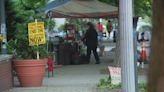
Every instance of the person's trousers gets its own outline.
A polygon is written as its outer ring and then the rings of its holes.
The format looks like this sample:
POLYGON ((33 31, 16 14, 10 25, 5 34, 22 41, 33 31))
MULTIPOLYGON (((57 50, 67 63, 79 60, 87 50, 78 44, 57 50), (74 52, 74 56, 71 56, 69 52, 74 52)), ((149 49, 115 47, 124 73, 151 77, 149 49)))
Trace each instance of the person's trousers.
POLYGON ((102 32, 98 32, 98 41, 102 41, 103 37, 103 33, 102 32))
POLYGON ((89 47, 87 47, 87 59, 90 63, 90 60, 91 52, 93 52, 95 58, 97 63, 99 63, 100 60, 97 52, 97 47, 93 48, 89 47))

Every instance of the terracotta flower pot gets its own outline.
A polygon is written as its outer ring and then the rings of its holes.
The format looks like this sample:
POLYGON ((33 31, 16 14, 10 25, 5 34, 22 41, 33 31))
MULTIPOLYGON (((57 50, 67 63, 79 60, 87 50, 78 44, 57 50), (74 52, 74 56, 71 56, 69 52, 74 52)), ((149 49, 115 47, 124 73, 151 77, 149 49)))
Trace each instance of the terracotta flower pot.
POLYGON ((47 62, 47 59, 41 59, 39 60, 14 60, 14 64, 15 70, 17 74, 18 78, 20 82, 20 85, 23 87, 38 87, 42 85, 42 81, 44 77, 45 71, 45 66, 47 62))

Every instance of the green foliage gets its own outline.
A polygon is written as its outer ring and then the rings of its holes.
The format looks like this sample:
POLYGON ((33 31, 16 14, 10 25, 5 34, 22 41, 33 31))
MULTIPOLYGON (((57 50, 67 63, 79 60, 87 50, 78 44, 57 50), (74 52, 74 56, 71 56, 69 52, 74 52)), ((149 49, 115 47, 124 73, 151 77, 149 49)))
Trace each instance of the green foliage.
POLYGON ((44 7, 43 5, 45 5, 48 0, 20 0, 23 5, 27 8, 31 10, 32 9, 36 9, 44 7))
MULTIPOLYGON (((45 17, 44 13, 41 9, 41 7, 43 7, 46 3, 47 0, 9 0, 7 3, 7 7, 8 5, 7 9, 9 12, 10 14, 11 12, 14 13, 14 18, 16 18, 16 21, 19 22, 29 22, 29 18, 38 19, 46 18, 45 17)), ((10 16, 9 14, 8 16, 10 16)))
POLYGON ((152 15, 152 0, 134 0, 134 7, 135 15, 137 16, 141 16, 142 17, 147 16, 151 17, 152 15))
POLYGON ((114 85, 112 84, 110 79, 100 79, 100 81, 98 85, 97 86, 98 88, 103 89, 120 89, 121 87, 121 83, 117 85, 114 85))
POLYGON ((55 20, 48 19, 44 21, 45 23, 45 28, 49 30, 47 31, 52 31, 56 25, 56 24, 55 20))
POLYGON ((71 24, 73 24, 76 28, 77 31, 85 31, 85 26, 86 28, 87 21, 84 20, 86 19, 74 19, 66 18, 66 23, 71 24))
POLYGON ((59 30, 65 30, 65 24, 63 24, 59 26, 58 29, 59 30))
MULTIPOLYGON (((133 0, 134 2, 134 14, 135 16, 139 16, 143 17, 147 16, 151 17, 152 15, 152 0, 133 0)), ((115 6, 119 6, 119 0, 100 0, 98 1, 104 2, 108 4, 114 5, 115 6)))
POLYGON ((38 49, 40 53, 40 55, 41 58, 45 58, 47 55, 46 46, 42 45, 38 46, 39 47, 35 46, 29 46, 28 37, 28 35, 26 25, 18 24, 18 28, 20 29, 17 30, 16 37, 16 42, 15 46, 14 46, 16 50, 17 58, 30 59, 36 59, 36 56, 38 49))
POLYGON ((16 52, 16 58, 23 59, 36 59, 37 53, 39 50, 40 58, 44 58, 47 57, 47 52, 46 47, 45 45, 33 46, 29 46, 28 37, 28 30, 27 26, 29 22, 34 22, 34 19, 38 19, 40 21, 45 21, 45 15, 43 11, 41 9, 46 3, 47 0, 8 0, 7 5, 8 5, 7 10, 8 10, 7 14, 7 18, 9 18, 9 22, 7 24, 8 30, 9 28, 8 33, 10 33, 14 34, 12 38, 11 37, 7 44, 8 49, 8 53, 13 53, 14 49, 16 52), (10 20, 10 15, 13 18, 11 19, 10 20), (11 15, 12 14, 14 15, 11 15))
POLYGON ((145 83, 139 83, 138 88, 139 86, 140 92, 147 92, 147 87, 145 83))
POLYGON ((8 55, 9 54, 13 54, 15 49, 16 40, 9 40, 6 44, 7 50, 8 55))
MULTIPOLYGON (((100 81, 98 85, 97 86, 98 88, 103 89, 121 89, 121 83, 117 85, 114 85, 112 84, 110 79, 106 78, 104 79, 100 79, 100 81)), ((145 83, 139 83, 138 85, 140 92, 147 92, 147 87, 145 83)))
POLYGON ((43 21, 47 20, 45 19, 45 15, 43 11, 42 12, 41 7, 43 7, 46 3, 47 0, 6 0, 6 6, 7 22, 7 31, 8 35, 7 33, 8 40, 13 39, 14 39, 14 35, 16 32, 17 28, 16 28, 17 26, 16 25, 20 23, 20 24, 24 23, 27 24, 29 22, 34 21, 34 19, 39 19, 43 21))

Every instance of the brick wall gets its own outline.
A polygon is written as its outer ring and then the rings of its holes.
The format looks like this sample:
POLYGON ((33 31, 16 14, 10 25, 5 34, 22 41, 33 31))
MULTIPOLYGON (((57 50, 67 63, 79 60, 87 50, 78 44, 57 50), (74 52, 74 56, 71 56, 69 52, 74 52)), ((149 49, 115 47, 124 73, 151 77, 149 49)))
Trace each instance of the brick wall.
POLYGON ((3 91, 11 88, 12 86, 12 79, 11 66, 11 62, 3 62, 5 63, 0 63, 0 92, 4 92, 3 91))

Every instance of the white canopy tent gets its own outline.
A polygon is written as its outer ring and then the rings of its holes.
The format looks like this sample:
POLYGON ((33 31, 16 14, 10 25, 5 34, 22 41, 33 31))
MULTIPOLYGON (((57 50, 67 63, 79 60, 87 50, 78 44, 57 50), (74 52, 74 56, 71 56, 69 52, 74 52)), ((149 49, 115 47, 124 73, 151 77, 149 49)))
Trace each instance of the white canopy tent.
POLYGON ((95 18, 112 17, 116 17, 118 14, 118 8, 114 6, 109 5, 105 3, 103 3, 97 0, 71 0, 66 3, 57 7, 55 7, 49 10, 48 12, 51 12, 51 17, 58 18, 70 18, 68 17, 73 18, 95 18))

